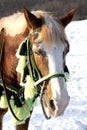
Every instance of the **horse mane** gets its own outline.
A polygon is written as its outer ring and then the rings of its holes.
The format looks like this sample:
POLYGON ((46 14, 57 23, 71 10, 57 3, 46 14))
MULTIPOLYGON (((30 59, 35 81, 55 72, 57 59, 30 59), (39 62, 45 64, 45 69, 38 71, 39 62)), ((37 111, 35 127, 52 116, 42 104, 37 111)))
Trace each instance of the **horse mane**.
MULTIPOLYGON (((44 23, 46 23, 42 25, 41 33, 42 39, 40 39, 46 42, 44 43, 51 43, 49 44, 56 43, 57 43, 62 40, 63 42, 65 41, 65 37, 64 28, 61 23, 60 21, 56 21, 54 17, 51 14, 51 13, 39 10, 37 11, 32 11, 33 14, 39 18, 42 18, 44 23)), ((25 18, 23 13, 19 12, 16 13, 10 16, 4 17, 0 19, 0 31, 3 27, 4 29, 5 27, 6 33, 7 34, 11 36, 15 36, 17 34, 23 33, 27 27, 26 19, 25 18)))
POLYGON ((4 29, 5 27, 6 33, 7 34, 11 36, 16 36, 14 35, 19 34, 23 32, 24 32, 27 26, 26 21, 23 14, 24 13, 18 12, 16 13, 15 13, 12 15, 5 17, 1 18, 0 21, 0 31, 3 27, 4 29))

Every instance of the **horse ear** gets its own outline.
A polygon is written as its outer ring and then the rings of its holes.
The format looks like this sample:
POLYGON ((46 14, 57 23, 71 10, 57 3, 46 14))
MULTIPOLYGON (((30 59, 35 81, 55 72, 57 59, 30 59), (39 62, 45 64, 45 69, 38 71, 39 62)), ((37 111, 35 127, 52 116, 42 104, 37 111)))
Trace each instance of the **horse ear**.
POLYGON ((67 14, 60 18, 60 20, 65 28, 70 22, 71 22, 74 15, 76 11, 77 10, 74 9, 70 10, 67 14))
POLYGON ((42 23, 42 19, 40 18, 38 18, 33 14, 25 8, 23 8, 24 15, 28 25, 29 30, 30 29, 37 29, 35 28, 41 27, 42 23))

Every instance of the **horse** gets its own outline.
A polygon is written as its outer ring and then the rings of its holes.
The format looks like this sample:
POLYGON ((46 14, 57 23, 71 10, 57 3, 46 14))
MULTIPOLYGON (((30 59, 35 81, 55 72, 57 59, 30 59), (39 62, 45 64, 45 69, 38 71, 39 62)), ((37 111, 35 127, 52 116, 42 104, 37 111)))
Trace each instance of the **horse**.
MULTIPOLYGON (((66 84, 66 82, 65 71, 69 71, 66 65, 66 56, 69 51, 69 43, 65 34, 65 28, 71 21, 74 15, 75 11, 75 9, 70 10, 68 13, 63 16, 59 18, 53 17, 52 13, 39 10, 35 11, 30 11, 25 8, 24 7, 23 12, 18 12, 10 16, 4 17, 0 19, 0 74, 1 72, 0 81, 0 101, 2 93, 6 94, 6 99, 7 97, 8 104, 5 109, 5 107, 0 107, 0 130, 2 130, 2 120, 4 115, 8 110, 11 106, 9 102, 9 101, 14 94, 15 101, 16 105, 19 101, 19 97, 23 94, 24 98, 24 102, 25 102, 25 98, 24 93, 25 87, 24 87, 20 84, 21 80, 21 76, 22 77, 20 72, 16 70, 17 67, 19 62, 19 58, 17 58, 16 54, 19 47, 21 43, 26 43, 25 41, 27 40, 32 45, 32 49, 31 49, 36 67, 36 68, 41 76, 40 79, 43 79, 39 85, 36 90, 41 98, 42 106, 45 115, 48 120, 51 117, 56 117, 62 115, 64 112, 69 103, 70 97, 67 91, 66 84), (13 93, 17 90, 18 91, 21 90, 18 96, 13 93)), ((16 124, 16 130, 28 130, 29 123, 30 119, 33 109, 33 104, 31 108, 29 114, 23 123, 16 124)), ((39 82, 36 74, 36 79, 34 83, 35 83, 39 82)), ((36 99, 34 96, 33 100, 37 99, 38 95, 36 95, 36 99)), ((33 98, 28 97, 27 98, 28 101, 33 98)), ((27 55, 27 59, 29 60, 29 55, 27 55)), ((25 112, 28 109, 27 106, 25 112)), ((30 67, 31 65, 33 63, 30 63, 30 67)), ((28 71, 28 68, 25 70, 28 71)), ((25 77, 24 81, 27 78, 25 77)), ((32 68, 31 66, 31 70, 32 72, 32 68)), ((11 110, 12 112, 13 113, 13 110, 11 110)))

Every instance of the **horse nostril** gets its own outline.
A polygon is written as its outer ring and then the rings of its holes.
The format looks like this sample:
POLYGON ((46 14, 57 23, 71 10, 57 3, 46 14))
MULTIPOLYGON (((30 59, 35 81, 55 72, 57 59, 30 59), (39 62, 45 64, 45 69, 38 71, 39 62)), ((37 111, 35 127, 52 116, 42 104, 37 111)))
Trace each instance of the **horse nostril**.
POLYGON ((53 99, 52 98, 49 102, 50 106, 52 109, 53 110, 55 110, 55 107, 53 99))

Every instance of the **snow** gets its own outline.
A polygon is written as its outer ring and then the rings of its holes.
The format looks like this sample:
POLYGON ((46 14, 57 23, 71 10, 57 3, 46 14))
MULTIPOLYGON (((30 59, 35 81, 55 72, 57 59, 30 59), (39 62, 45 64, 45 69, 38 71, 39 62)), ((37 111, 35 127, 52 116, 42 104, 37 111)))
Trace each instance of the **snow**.
MULTIPOLYGON (((75 21, 70 23, 66 28, 66 32, 68 39, 70 43, 70 51, 66 58, 68 69, 69 67, 70 74, 70 78, 68 82, 67 83, 67 87, 70 97, 71 97, 69 105, 66 110, 63 116, 57 117, 58 118, 53 118, 49 120, 46 120, 42 112, 42 110, 39 102, 35 107, 31 118, 29 130, 87 130, 87 20, 82 20, 84 21, 75 21)), ((14 124, 13 124, 11 115, 8 113, 7 112, 4 119, 3 130, 14 130, 14 124)))

